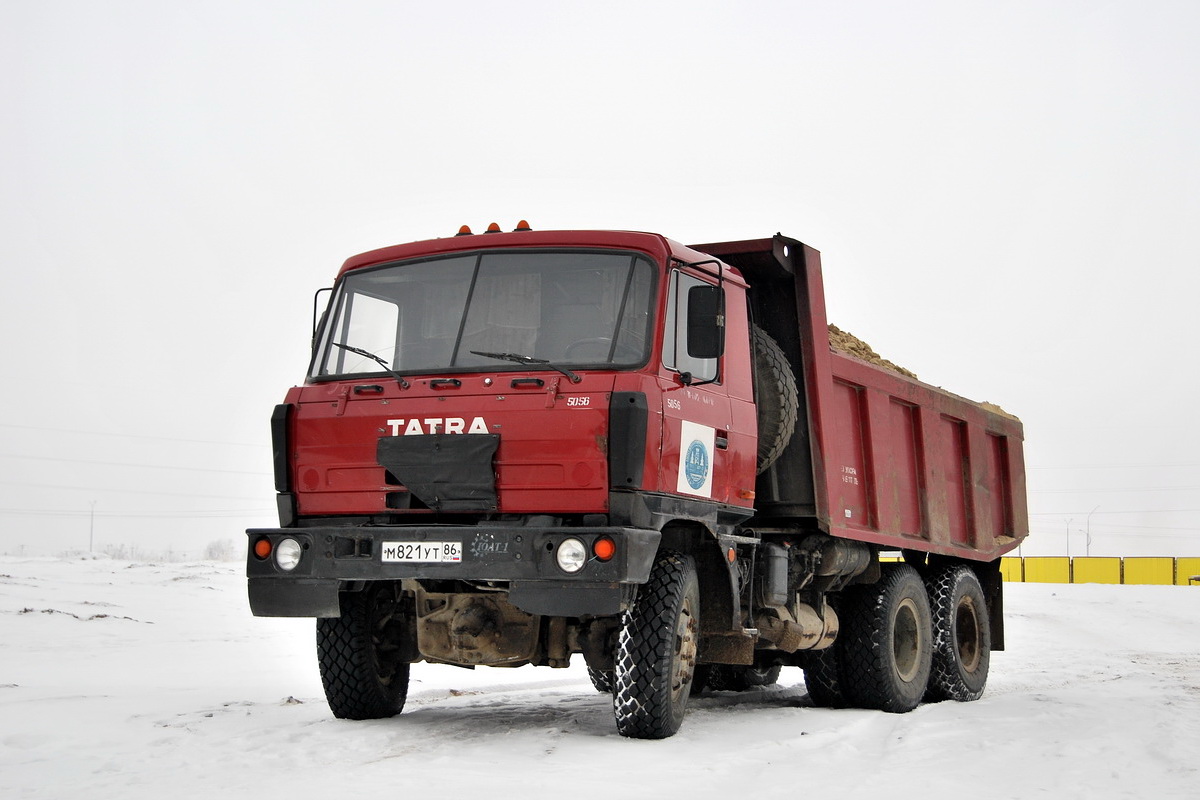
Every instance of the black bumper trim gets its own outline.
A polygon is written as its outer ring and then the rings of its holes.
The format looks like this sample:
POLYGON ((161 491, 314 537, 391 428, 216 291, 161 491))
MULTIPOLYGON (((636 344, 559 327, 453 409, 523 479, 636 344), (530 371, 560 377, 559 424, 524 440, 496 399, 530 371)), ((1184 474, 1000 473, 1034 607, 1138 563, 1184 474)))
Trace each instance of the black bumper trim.
POLYGON ((252 611, 258 616, 336 616, 336 595, 348 582, 410 579, 514 582, 519 599, 523 594, 544 613, 559 607, 561 616, 614 613, 614 602, 620 605, 621 585, 647 582, 661 538, 659 531, 624 527, 569 528, 487 525, 483 526, 389 526, 248 529, 247 573, 252 611), (385 543, 414 543, 455 541, 462 544, 462 562, 399 563, 382 561, 385 543), (554 554, 559 543, 568 538, 579 538, 588 549, 601 536, 611 537, 616 544, 616 555, 606 563, 593 558, 578 573, 568 574, 558 567, 554 554), (290 573, 279 569, 271 558, 261 559, 254 554, 254 543, 262 537, 275 543, 287 537, 299 541, 304 551, 300 562, 290 573), (563 594, 561 604, 549 596, 563 594))

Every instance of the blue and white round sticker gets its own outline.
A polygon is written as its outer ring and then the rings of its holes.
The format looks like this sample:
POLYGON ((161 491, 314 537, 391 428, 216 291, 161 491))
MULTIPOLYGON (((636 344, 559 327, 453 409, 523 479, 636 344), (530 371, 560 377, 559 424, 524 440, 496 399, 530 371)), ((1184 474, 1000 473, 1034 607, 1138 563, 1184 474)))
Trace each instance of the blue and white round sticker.
POLYGON ((708 450, 700 440, 693 440, 689 446, 684 457, 684 464, 683 468, 685 477, 688 484, 694 491, 702 488, 707 480, 710 468, 710 458, 708 450))

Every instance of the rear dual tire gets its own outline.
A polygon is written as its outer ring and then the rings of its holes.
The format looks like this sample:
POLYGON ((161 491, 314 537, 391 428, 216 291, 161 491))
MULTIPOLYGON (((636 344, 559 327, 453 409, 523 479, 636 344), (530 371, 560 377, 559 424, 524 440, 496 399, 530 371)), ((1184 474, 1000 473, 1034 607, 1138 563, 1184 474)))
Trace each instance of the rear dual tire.
POLYGON ((847 592, 842 633, 833 647, 809 658, 805 675, 810 696, 816 706, 873 708, 896 713, 910 711, 923 701, 953 700, 966 702, 978 699, 985 689, 990 663, 990 622, 986 599, 978 577, 969 566, 958 564, 935 568, 925 573, 925 579, 909 564, 885 564, 880 582, 847 592))

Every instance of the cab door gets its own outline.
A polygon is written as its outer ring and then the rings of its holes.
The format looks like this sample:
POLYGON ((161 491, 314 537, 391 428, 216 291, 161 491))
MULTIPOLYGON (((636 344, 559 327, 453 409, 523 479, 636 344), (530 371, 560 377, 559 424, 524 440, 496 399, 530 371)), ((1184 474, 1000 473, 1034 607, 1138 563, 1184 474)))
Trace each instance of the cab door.
POLYGON ((689 352, 689 323, 695 323, 695 304, 688 301, 693 289, 718 288, 714 278, 692 274, 676 269, 668 273, 668 281, 660 378, 663 407, 663 435, 659 482, 663 490, 696 500, 729 504, 736 493, 730 449, 731 408, 729 395, 721 371, 721 357, 700 357, 689 352))

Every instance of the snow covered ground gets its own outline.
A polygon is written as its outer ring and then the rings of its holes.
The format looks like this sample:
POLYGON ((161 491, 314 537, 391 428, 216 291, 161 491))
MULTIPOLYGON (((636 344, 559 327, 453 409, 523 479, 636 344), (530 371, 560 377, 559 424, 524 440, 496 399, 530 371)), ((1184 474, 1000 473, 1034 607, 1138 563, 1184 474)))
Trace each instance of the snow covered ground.
POLYGON ((568 669, 467 670, 416 664, 406 712, 390 721, 335 721, 325 705, 315 664, 312 620, 256 619, 248 611, 240 565, 223 563, 156 564, 104 560, 0 558, 0 797, 106 798, 427 797, 667 798, 694 797, 1148 798, 1200 798, 1200 588, 1021 584, 1007 586, 1008 651, 994 655, 989 690, 979 702, 929 704, 907 715, 812 708, 797 669, 785 669, 779 687, 741 694, 719 693, 695 697, 681 733, 663 742, 626 740, 616 735, 608 698, 593 691, 580 661, 568 669))

